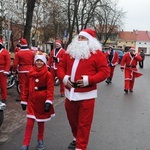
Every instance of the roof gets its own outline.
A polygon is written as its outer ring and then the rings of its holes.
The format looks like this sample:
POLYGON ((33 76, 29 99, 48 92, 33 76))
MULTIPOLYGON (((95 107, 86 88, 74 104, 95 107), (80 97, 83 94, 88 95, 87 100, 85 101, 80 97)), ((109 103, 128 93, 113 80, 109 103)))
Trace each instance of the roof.
POLYGON ((136 36, 135 32, 124 31, 120 31, 122 32, 119 32, 119 40, 122 41, 136 41, 136 36))
POLYGON ((150 37, 149 36, 148 31, 136 31, 137 35, 136 36, 136 40, 139 41, 150 41, 150 37))
POLYGON ((128 31, 123 31, 119 32, 119 40, 122 41, 150 41, 150 33, 147 31, 143 31, 133 30, 132 32, 128 31))

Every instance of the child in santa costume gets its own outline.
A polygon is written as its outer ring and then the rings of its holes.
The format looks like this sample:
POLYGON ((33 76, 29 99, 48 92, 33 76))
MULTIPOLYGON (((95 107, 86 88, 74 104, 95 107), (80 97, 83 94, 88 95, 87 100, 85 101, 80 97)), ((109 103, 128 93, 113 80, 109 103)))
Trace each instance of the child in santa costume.
POLYGON ((142 60, 142 56, 141 58, 140 54, 136 53, 135 48, 136 47, 131 47, 129 51, 129 52, 126 53, 123 57, 120 65, 121 65, 120 67, 123 72, 124 70, 124 89, 125 93, 128 93, 128 91, 133 92, 134 82, 135 82, 135 78, 139 77, 143 74, 139 72, 138 71, 136 67, 138 63, 138 62, 142 60))
POLYGON ((22 109, 25 110, 26 110, 27 107, 27 120, 24 137, 23 143, 23 147, 22 145, 21 150, 28 150, 28 149, 30 142, 31 136, 35 120, 38 124, 38 130, 37 143, 38 141, 37 148, 39 150, 44 150, 44 141, 43 143, 44 135, 44 122, 49 121, 54 114, 53 101, 54 90, 53 79, 51 74, 48 70, 46 64, 46 57, 43 55, 35 55, 34 62, 35 64, 32 69, 29 73, 29 81, 26 82, 25 91, 25 93, 21 102, 22 109))
POLYGON ((65 86, 65 97, 66 95, 65 107, 68 119, 70 124, 73 136, 73 141, 69 144, 68 148, 72 149, 81 150, 87 150, 87 148, 90 132, 93 117, 95 98, 97 98, 97 83, 104 81, 108 77, 109 73, 109 69, 108 69, 106 57, 101 50, 102 48, 100 42, 96 38, 96 34, 94 30, 88 28, 81 31, 78 36, 75 37, 70 45, 69 45, 61 63, 59 64, 58 69, 58 75, 60 79, 62 79, 65 86))
POLYGON ((1 98, 0 103, 2 103, 1 106, 2 104, 5 108, 6 104, 5 104, 7 97, 7 75, 9 74, 10 66, 10 55, 7 49, 5 49, 3 45, 3 41, 4 40, 0 39, 0 87, 1 93, 0 91, 1 95, 1 98))
POLYGON ((112 80, 114 73, 115 68, 119 61, 119 57, 117 52, 112 48, 114 47, 110 45, 109 48, 109 50, 105 53, 107 60, 110 71, 110 74, 106 81, 107 85, 108 84, 112 82, 112 80))
MULTIPOLYGON (((50 68, 50 72, 51 72, 53 76, 53 80, 55 81, 55 77, 58 77, 57 72, 57 68, 58 64, 62 61, 64 53, 65 53, 65 51, 62 47, 61 45, 61 41, 60 40, 56 40, 55 43, 55 48, 51 51, 50 56, 48 60, 48 65, 50 68)), ((64 85, 62 81, 63 80, 59 80, 60 84, 60 91, 61 97, 64 97, 64 85)))
POLYGON ((18 73, 18 77, 20 88, 20 95, 21 101, 24 94, 25 88, 25 84, 23 83, 26 83, 28 79, 28 75, 29 71, 33 66, 34 58, 34 54, 28 47, 27 40, 25 39, 21 39, 20 42, 20 46, 21 46, 20 50, 16 53, 15 52, 15 56, 13 66, 13 72, 14 74, 18 73))

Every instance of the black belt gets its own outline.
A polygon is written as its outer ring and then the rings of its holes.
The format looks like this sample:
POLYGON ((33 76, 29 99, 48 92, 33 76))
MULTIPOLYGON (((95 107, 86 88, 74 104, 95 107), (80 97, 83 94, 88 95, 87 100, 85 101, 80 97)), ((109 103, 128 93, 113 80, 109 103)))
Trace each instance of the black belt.
POLYGON ((47 90, 47 86, 42 86, 44 87, 36 87, 38 88, 34 90, 37 91, 47 90))
POLYGON ((132 68, 136 68, 136 66, 132 66, 128 65, 125 67, 132 68))
POLYGON ((79 88, 81 87, 77 84, 79 83, 69 81, 72 83, 72 87, 75 88, 79 88))

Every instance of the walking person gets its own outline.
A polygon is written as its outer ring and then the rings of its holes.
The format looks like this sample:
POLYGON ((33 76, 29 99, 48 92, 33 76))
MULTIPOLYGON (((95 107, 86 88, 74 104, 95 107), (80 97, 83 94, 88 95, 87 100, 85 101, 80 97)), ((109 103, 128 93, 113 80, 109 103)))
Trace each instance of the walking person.
POLYGON ((25 87, 25 83, 26 83, 28 79, 28 75, 29 71, 33 66, 34 60, 34 54, 28 47, 28 45, 26 39, 22 39, 20 40, 20 44, 21 48, 20 49, 15 55, 13 66, 13 72, 14 74, 18 73, 18 79, 20 87, 20 98, 22 101, 23 94, 24 96, 25 87))
POLYGON ((43 142, 44 136, 44 126, 45 122, 50 120, 53 115, 54 117, 53 99, 54 91, 53 78, 51 74, 48 70, 46 65, 47 61, 45 56, 43 55, 35 55, 34 62, 35 64, 32 69, 29 73, 29 79, 26 83, 25 91, 24 96, 21 102, 22 109, 25 111, 27 107, 27 121, 24 136, 23 143, 23 147, 22 145, 21 150, 28 150, 33 129, 35 121, 37 122, 38 126, 37 145, 37 149, 40 150, 44 150, 44 140, 43 142))
POLYGON ((138 73, 137 66, 138 62, 142 60, 142 58, 137 52, 136 54, 135 47, 131 47, 129 50, 129 52, 125 53, 125 55, 123 57, 120 65, 121 65, 120 67, 123 72, 124 70, 124 89, 125 93, 128 93, 128 91, 133 92, 134 82, 135 82, 135 78, 139 77, 143 74, 139 72, 138 73))
POLYGON ((67 117, 72 131, 73 137, 73 141, 69 144, 68 148, 70 149, 83 150, 87 150, 87 147, 89 139, 91 127, 93 116, 95 99, 97 96, 97 83, 104 81, 108 77, 109 71, 106 58, 104 54, 101 50, 102 48, 100 42, 96 38, 96 32, 93 30, 88 28, 81 31, 78 36, 75 37, 68 47, 63 59, 63 61, 59 64, 58 69, 58 75, 60 79, 62 79, 65 86, 65 97, 66 95, 65 106, 67 117))
POLYGON ((108 84, 112 82, 113 74, 114 76, 114 71, 116 66, 119 62, 119 58, 118 53, 112 48, 114 47, 110 45, 109 48, 109 50, 105 53, 107 60, 110 71, 110 75, 109 76, 105 82, 108 84))
MULTIPOLYGON (((56 40, 55 43, 55 48, 51 51, 50 56, 48 60, 48 66, 50 66, 50 72, 52 73, 54 82, 55 82, 55 78, 58 77, 57 71, 57 67, 60 62, 62 61, 65 51, 62 47, 62 42, 60 40, 56 40)), ((62 81, 62 80, 59 79, 60 85, 60 93, 61 97, 64 97, 64 85, 62 81)))
POLYGON ((0 39, 0 84, 1 96, 0 105, 6 107, 6 103, 5 105, 7 98, 7 75, 9 74, 10 66, 10 55, 7 49, 5 49, 3 45, 3 41, 4 40, 0 39))
POLYGON ((144 63, 145 55, 143 48, 140 53, 140 55, 142 58, 141 62, 140 60, 139 63, 139 67, 142 68, 144 67, 144 63))

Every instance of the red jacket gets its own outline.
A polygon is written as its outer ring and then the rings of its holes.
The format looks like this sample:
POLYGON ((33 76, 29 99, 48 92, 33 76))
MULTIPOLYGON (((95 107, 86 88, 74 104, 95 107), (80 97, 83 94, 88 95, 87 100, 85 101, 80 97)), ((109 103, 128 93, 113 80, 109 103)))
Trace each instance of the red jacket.
POLYGON ((48 60, 48 63, 47 63, 50 67, 55 69, 56 70, 58 65, 62 60, 65 53, 65 50, 62 48, 61 47, 57 53, 56 55, 55 51, 56 53, 56 49, 53 49, 50 54, 50 56, 48 60), (57 57, 58 59, 58 63, 56 63, 53 59, 53 57, 57 57))
POLYGON ((28 73, 31 68, 32 68, 34 61, 34 54, 31 50, 27 49, 28 50, 21 50, 16 53, 15 56, 13 67, 13 72, 19 71, 17 72, 19 73, 28 73))
POLYGON ((142 60, 142 57, 138 54, 136 54, 133 58, 130 53, 131 52, 127 52, 123 57, 120 65, 121 69, 125 69, 125 80, 126 80, 130 79, 129 80, 133 78, 133 76, 134 74, 134 77, 138 77, 142 75, 142 73, 138 72, 137 68, 136 67, 138 63, 138 62, 142 60))
POLYGON ((58 77, 64 82, 65 86, 69 77, 70 78, 72 82, 76 82, 79 79, 83 78, 84 81, 86 86, 82 88, 72 88, 70 89, 66 86, 65 94, 68 99, 75 100, 80 100, 85 99, 96 98, 97 96, 97 86, 96 84, 103 81, 104 80, 109 76, 109 69, 107 65, 107 61, 105 56, 102 51, 97 50, 96 53, 96 54, 91 53, 91 56, 87 59, 82 59, 78 60, 73 58, 72 59, 70 55, 65 53, 63 61, 59 64, 58 69, 58 77), (73 91, 73 94, 70 93, 73 91))
MULTIPOLYGON (((36 67, 33 67, 30 71, 28 75, 29 75, 29 80, 26 84, 25 92, 22 99, 21 104, 26 104, 27 106, 27 117, 32 118, 39 122, 44 121, 46 121, 50 120, 51 117, 54 116, 54 109, 52 105, 51 109, 50 112, 45 112, 44 109, 45 102, 51 103, 52 104, 53 102, 54 90, 53 79, 51 73, 47 70, 41 75, 37 76, 33 74, 36 74, 37 72, 33 69, 36 67), (31 77, 31 71, 33 75, 31 77)), ((40 74, 40 72, 37 73, 40 74)))
POLYGON ((3 48, 3 49, 0 50, 0 72, 4 72, 4 73, 8 74, 10 69, 10 55, 8 51, 8 50, 3 48))

